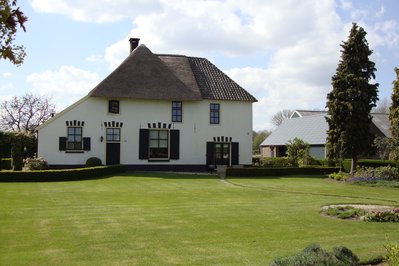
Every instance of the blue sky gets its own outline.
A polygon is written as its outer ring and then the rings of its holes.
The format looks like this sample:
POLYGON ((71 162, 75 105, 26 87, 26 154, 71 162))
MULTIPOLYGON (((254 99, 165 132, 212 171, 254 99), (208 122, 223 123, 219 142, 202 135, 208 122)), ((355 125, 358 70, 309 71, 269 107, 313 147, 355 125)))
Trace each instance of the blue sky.
POLYGON ((395 78, 394 67, 399 67, 399 19, 396 13, 399 8, 399 2, 395 0, 365 0, 359 1, 337 0, 305 0, 301 1, 287 0, 203 0, 98 0, 94 1, 82 0, 21 0, 17 3, 30 20, 26 23, 27 32, 18 32, 16 42, 26 47, 27 56, 23 65, 18 68, 7 61, 0 61, 0 101, 29 92, 51 96, 59 111, 84 96, 126 58, 129 49, 128 38, 133 37, 141 38, 140 43, 144 44, 155 53, 170 53, 206 57, 255 96, 259 100, 254 105, 254 130, 272 129, 271 116, 282 109, 325 109, 326 94, 331 90, 331 77, 335 72, 340 56, 340 45, 347 37, 353 21, 368 31, 367 39, 374 52, 372 59, 376 64, 376 82, 380 83, 379 92, 380 99, 389 99, 392 92, 392 83, 395 78))

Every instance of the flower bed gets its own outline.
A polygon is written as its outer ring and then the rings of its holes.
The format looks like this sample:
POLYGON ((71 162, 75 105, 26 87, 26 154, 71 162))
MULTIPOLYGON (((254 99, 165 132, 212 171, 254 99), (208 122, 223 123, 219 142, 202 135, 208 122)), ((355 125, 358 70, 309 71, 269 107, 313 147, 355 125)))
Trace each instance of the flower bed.
POLYGON ((331 205, 322 207, 321 214, 327 216, 334 217, 342 219, 346 219, 361 220, 369 222, 399 222, 399 208, 388 206, 372 205, 348 204, 349 205, 331 205))

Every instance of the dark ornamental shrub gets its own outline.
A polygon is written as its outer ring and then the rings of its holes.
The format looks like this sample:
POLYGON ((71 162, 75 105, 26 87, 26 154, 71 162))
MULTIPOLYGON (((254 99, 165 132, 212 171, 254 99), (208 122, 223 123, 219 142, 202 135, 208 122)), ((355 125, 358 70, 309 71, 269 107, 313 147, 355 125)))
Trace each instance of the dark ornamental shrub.
POLYGON ((101 159, 100 159, 97 157, 91 157, 87 159, 85 166, 88 167, 92 167, 101 166, 102 164, 101 159))

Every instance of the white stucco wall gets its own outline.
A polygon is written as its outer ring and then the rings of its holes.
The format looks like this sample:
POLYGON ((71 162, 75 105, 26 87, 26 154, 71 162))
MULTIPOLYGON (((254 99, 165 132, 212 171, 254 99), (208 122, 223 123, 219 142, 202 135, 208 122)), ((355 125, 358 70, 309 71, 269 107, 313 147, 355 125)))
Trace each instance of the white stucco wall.
POLYGON ((251 164, 252 160, 252 103, 248 102, 220 101, 183 101, 183 123, 171 123, 171 101, 161 101, 118 99, 120 103, 120 114, 114 114, 108 113, 108 99, 104 98, 87 97, 59 114, 38 129, 38 154, 51 164, 67 165, 84 164, 87 158, 95 156, 101 159, 105 163, 105 157, 106 147, 104 122, 124 122, 121 131, 121 164, 154 164, 145 160, 139 160, 139 128, 148 128, 147 123, 160 123, 172 124, 172 128, 180 129, 180 159, 163 163, 165 164, 193 164, 206 165, 206 141, 213 141, 213 137, 223 136, 232 138, 232 142, 239 142, 239 164, 251 164), (83 153, 68 153, 59 150, 59 136, 66 137, 67 133, 66 121, 74 121, 84 121, 83 137, 91 137, 91 150, 83 153), (209 124, 209 104, 211 103, 220 103, 220 125, 213 125, 209 124), (105 141, 99 140, 102 135, 105 141))

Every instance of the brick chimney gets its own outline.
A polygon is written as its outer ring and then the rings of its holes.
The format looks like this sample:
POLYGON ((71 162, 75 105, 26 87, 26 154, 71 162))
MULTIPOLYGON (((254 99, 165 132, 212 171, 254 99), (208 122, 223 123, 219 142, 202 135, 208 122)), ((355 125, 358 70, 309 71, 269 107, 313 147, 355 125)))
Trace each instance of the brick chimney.
POLYGON ((131 38, 129 39, 130 45, 130 53, 136 48, 137 48, 139 44, 139 40, 141 39, 137 38, 131 38))

